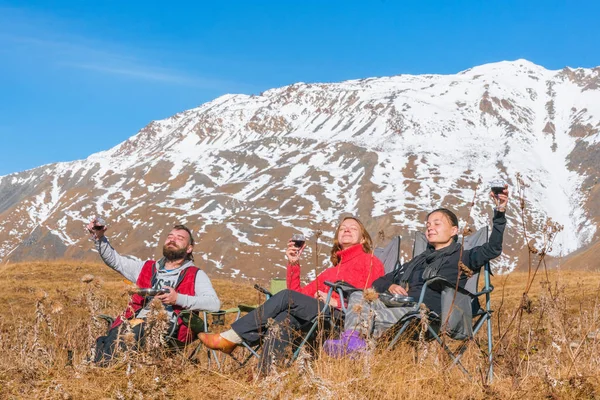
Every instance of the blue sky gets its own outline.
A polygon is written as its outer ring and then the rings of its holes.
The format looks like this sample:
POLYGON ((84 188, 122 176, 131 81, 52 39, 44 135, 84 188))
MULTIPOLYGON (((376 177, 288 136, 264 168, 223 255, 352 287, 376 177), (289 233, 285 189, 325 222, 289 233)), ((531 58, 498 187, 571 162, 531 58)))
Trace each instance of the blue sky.
POLYGON ((264 90, 297 82, 327 82, 384 75, 432 73, 454 73, 483 63, 524 58, 550 69, 600 66, 600 1, 394 1, 390 0, 288 1, 182 1, 176 2, 123 0, 105 1, 0 1, 0 176, 53 162, 80 159, 98 151, 109 149, 134 134, 152 120, 161 119, 211 100, 225 93, 258 93, 264 90))

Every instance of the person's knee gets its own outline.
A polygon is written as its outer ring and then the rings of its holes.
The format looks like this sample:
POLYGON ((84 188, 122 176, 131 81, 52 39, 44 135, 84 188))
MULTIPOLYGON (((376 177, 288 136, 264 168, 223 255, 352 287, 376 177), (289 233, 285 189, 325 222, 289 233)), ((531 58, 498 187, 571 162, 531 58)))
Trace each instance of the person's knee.
POLYGON ((289 297, 294 291, 290 289, 283 289, 273 296, 284 297, 289 297))
POLYGON ((361 291, 356 291, 358 292, 353 292, 349 297, 348 303, 348 307, 350 307, 350 306, 358 303, 362 303, 364 298, 363 296, 363 292, 361 291))
POLYGON ((290 301, 293 291, 289 289, 284 289, 272 296, 269 300, 270 301, 278 302, 283 304, 287 304, 290 301))

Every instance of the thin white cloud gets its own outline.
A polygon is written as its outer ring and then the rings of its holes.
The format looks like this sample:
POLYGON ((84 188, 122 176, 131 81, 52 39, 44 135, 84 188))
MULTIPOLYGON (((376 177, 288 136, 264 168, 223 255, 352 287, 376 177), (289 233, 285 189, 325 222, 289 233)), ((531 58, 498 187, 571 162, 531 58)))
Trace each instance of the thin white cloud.
POLYGON ((175 75, 164 73, 142 70, 138 68, 111 67, 102 65, 84 64, 70 64, 68 63, 64 65, 76 68, 111 74, 128 76, 143 79, 168 82, 181 83, 189 83, 189 79, 175 75))
POLYGON ((230 84, 219 80, 208 80, 186 75, 173 71, 153 69, 132 65, 127 66, 123 65, 119 66, 115 66, 100 64, 70 63, 63 63, 64 66, 107 74, 119 75, 136 79, 153 81, 189 85, 203 87, 218 87, 230 84))
POLYGON ((0 7, 0 47, 4 47, 3 51, 20 50, 26 50, 28 57, 37 56, 45 60, 51 65, 88 71, 92 73, 117 76, 135 80, 191 86, 201 88, 227 90, 244 87, 248 89, 247 85, 212 77, 202 77, 188 71, 183 71, 164 65, 158 65, 150 60, 159 58, 152 54, 145 54, 137 48, 130 48, 120 43, 110 43, 96 40, 67 32, 58 32, 48 27, 52 25, 50 18, 45 24, 37 15, 30 19, 27 13, 22 10, 9 9, 0 7))

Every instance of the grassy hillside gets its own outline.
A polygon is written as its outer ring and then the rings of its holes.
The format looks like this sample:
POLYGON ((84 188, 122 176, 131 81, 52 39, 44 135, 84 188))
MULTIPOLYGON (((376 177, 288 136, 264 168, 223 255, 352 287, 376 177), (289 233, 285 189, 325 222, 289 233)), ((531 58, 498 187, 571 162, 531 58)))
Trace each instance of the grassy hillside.
MULTIPOLYGON (((201 352, 195 364, 187 360, 185 354, 167 356, 152 348, 140 354, 131 354, 111 368, 97 368, 85 362, 95 338, 105 330, 105 325, 92 317, 99 313, 117 315, 127 303, 127 285, 120 276, 102 265, 70 262, 7 264, 0 269, 0 398, 38 398, 61 399, 100 398, 147 399, 189 398, 228 399, 305 399, 426 398, 430 397, 475 399, 544 398, 600 398, 600 331, 598 301, 600 273, 587 271, 540 272, 533 282, 527 296, 522 296, 528 281, 527 272, 493 277, 494 293, 495 381, 489 386, 485 380, 486 361, 478 346, 485 347, 485 341, 470 343, 464 359, 473 376, 471 381, 455 368, 450 368, 447 357, 432 343, 420 343, 415 347, 405 342, 392 352, 379 351, 358 360, 332 360, 317 350, 314 357, 307 354, 301 361, 265 379, 254 379, 254 362, 240 369, 230 360, 226 360, 221 370, 207 364, 205 353, 201 352)), ((242 303, 255 303, 263 301, 249 282, 215 280, 214 284, 226 308, 242 303)), ((237 349, 237 357, 243 356, 243 350, 237 349)))

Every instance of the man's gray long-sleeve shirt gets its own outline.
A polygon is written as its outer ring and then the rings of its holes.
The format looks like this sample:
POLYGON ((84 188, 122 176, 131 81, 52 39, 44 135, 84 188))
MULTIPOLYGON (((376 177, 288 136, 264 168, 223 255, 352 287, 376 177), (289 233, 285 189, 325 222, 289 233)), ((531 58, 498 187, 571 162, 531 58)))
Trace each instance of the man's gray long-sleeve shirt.
MULTIPOLYGON (((213 312, 220 310, 220 301, 208 277, 204 271, 199 270, 195 279, 195 295, 192 296, 179 293, 175 304, 185 309, 196 310, 204 310, 213 312)), ((104 237, 95 241, 97 250, 105 264, 119 273, 132 282, 136 282, 145 262, 124 256, 120 255, 110 244, 107 238, 104 237)), ((188 267, 193 265, 192 261, 185 262, 181 267, 171 270, 166 270, 164 266, 165 262, 164 258, 157 261, 157 272, 155 288, 161 288, 167 286, 174 287, 178 280, 180 273, 188 267)), ((144 318, 148 311, 148 305, 137 314, 137 318, 144 318)), ((165 306, 166 309, 169 314, 169 318, 172 318, 172 306, 165 306)))

